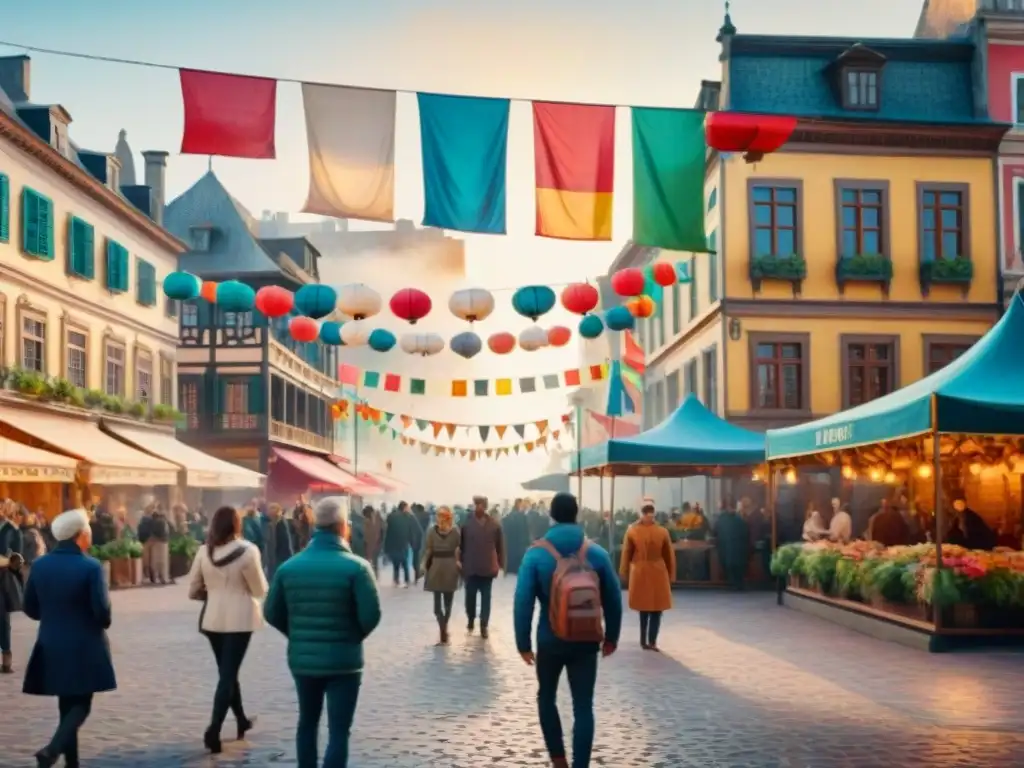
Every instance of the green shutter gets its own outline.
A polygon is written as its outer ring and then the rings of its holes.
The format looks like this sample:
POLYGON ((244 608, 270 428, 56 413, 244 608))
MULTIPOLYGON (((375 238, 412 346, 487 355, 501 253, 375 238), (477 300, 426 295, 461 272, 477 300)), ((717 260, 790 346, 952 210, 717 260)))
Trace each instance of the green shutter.
POLYGON ((23 236, 23 250, 25 254, 46 260, 52 260, 54 256, 54 233, 53 204, 50 199, 26 187, 22 194, 23 236))
POLYGON ((250 414, 263 415, 266 407, 265 400, 262 375, 249 376, 248 389, 248 411, 250 414))
POLYGON ((156 302, 156 276, 154 266, 148 262, 142 259, 136 259, 136 294, 137 302, 145 306, 155 306, 156 302))
POLYGON ((69 221, 68 254, 67 273, 73 275, 91 280, 94 276, 95 251, 94 244, 94 229, 91 225, 79 218, 72 216, 69 221))
POLYGON ((129 266, 127 249, 116 241, 108 238, 106 252, 106 286, 108 290, 116 292, 127 292, 129 283, 128 278, 129 266))
POLYGON ((695 257, 691 257, 689 273, 691 279, 689 297, 689 306, 690 320, 692 320, 698 315, 699 302, 698 302, 696 270, 697 262, 695 257))
POLYGON ((10 192, 9 179, 5 174, 0 174, 0 242, 9 242, 10 232, 10 192))

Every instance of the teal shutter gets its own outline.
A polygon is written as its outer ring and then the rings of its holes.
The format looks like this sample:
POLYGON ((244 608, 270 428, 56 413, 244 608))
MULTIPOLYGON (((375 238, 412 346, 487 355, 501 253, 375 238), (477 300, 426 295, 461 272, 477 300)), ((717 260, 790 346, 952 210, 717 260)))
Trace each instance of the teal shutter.
POLYGON ((116 292, 128 292, 128 278, 129 266, 127 249, 116 241, 108 238, 106 252, 106 286, 108 290, 116 292))
POLYGON ((263 385, 263 379, 262 375, 249 376, 248 389, 248 411, 250 414, 263 415, 266 411, 266 401, 263 385))
POLYGON ((137 302, 145 306, 155 306, 156 302, 156 280, 155 267, 147 261, 140 259, 136 259, 136 294, 137 302))
POLYGON ((697 263, 695 257, 691 257, 690 262, 689 276, 691 281, 690 285, 689 300, 689 309, 690 319, 693 320, 698 314, 699 303, 697 290, 698 290, 696 274, 696 267, 697 263))
POLYGON ((8 176, 0 173, 0 242, 9 242, 10 232, 10 189, 8 176))
POLYGON ((44 260, 52 260, 54 256, 54 233, 53 204, 50 199, 26 187, 23 191, 23 249, 26 254, 44 260))
POLYGON ((94 229, 91 225, 79 218, 71 216, 69 226, 68 263, 67 268, 68 274, 92 280, 94 276, 95 251, 94 244, 94 229))

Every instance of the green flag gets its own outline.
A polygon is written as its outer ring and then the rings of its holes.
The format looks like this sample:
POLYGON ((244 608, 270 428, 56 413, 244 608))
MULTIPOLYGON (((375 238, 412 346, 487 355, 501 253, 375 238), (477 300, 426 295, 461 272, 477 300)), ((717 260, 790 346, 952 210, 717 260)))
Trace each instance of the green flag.
POLYGON ((704 226, 704 188, 706 149, 703 111, 635 107, 631 109, 634 179, 633 243, 641 246, 657 247, 675 251, 708 252, 708 246, 704 226))

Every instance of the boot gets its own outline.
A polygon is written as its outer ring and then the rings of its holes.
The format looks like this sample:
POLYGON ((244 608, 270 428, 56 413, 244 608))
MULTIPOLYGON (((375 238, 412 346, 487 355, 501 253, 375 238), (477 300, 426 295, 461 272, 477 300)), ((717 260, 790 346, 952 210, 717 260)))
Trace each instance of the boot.
POLYGON ((566 757, 560 757, 556 758, 552 758, 552 768, 569 768, 569 764, 566 757))
POLYGON ((11 652, 2 652, 2 662, 0 662, 0 673, 5 674, 11 674, 14 672, 13 665, 13 658, 11 652))
POLYGON ((439 638, 438 646, 446 646, 448 643, 448 636, 447 621, 443 619, 438 619, 439 631, 439 638))

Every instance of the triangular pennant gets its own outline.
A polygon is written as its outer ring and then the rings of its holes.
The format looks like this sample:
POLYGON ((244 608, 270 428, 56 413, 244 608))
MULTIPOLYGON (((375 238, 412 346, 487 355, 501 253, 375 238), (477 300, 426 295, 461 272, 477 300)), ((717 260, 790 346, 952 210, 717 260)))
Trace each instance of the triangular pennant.
POLYGON ((389 412, 384 411, 383 414, 383 418, 385 422, 389 422, 394 418, 394 414, 389 412))
POLYGON ((440 433, 444 427, 442 423, 436 422, 431 422, 432 432, 433 430, 433 436, 435 439, 438 438, 440 433))
POLYGON ((551 434, 554 439, 558 441, 560 434, 560 430, 554 430, 551 434))
POLYGON ((429 453, 431 446, 426 443, 421 443, 420 447, 422 455, 426 455, 429 453))
POLYGON ((535 446, 536 445, 532 442, 527 442, 524 446, 526 450, 528 453, 532 452, 535 446))
POLYGON ((481 425, 477 428, 479 429, 480 438, 482 442, 486 442, 489 435, 490 430, 490 426, 486 425, 481 425))
POLYGON ((424 419, 416 419, 415 421, 417 428, 421 431, 425 430, 429 424, 429 421, 424 419))
POLYGON ((513 428, 518 435, 521 439, 525 439, 525 425, 521 424, 513 425, 513 428))
POLYGON ((518 444, 514 446, 514 451, 516 455, 519 455, 520 451, 520 444, 519 446, 518 444))
POLYGON ((402 435, 401 440, 402 445, 408 445, 409 441, 407 437, 403 436, 402 435))
POLYGON ((503 425, 499 425, 494 427, 497 435, 499 439, 502 439, 508 427, 503 425))
POLYGON ((542 420, 534 423, 537 428, 539 433, 543 434, 547 430, 548 426, 548 420, 542 420))
POLYGON ((450 440, 455 436, 456 424, 449 424, 444 425, 446 431, 450 440))
POLYGON ((459 456, 464 458, 467 454, 467 450, 465 449, 460 449, 459 452, 459 456))
POLYGON ((408 429, 413 422, 412 418, 406 415, 401 415, 400 418, 403 428, 408 429))
POLYGON ((547 436, 545 435, 546 436, 542 436, 536 441, 537 445, 544 446, 546 445, 547 441, 547 436))
POLYGON ((417 440, 412 438, 409 438, 409 444, 410 446, 414 446, 417 444, 417 440))
POLYGON ((445 454, 445 448, 442 446, 436 446, 435 449, 435 454, 436 456, 440 456, 445 454))
POLYGON ((562 415, 561 420, 563 424, 569 424, 572 420, 572 414, 566 414, 562 415))
POLYGON ((476 460, 477 456, 477 451, 472 449, 469 453, 469 459, 471 462, 476 460))
POLYGON ((485 454, 487 458, 491 458, 493 451, 493 449, 487 448, 489 449, 485 449, 485 454))
POLYGON ((398 431, 393 428, 390 428, 391 436, 392 439, 394 439, 399 435, 398 431))
POLYGON ((504 456, 508 456, 511 450, 507 447, 503 447, 502 450, 504 456))
POLYGON ((388 430, 389 429, 386 423, 385 423, 378 425, 378 430, 380 434, 385 434, 388 430))
POLYGON ((456 454, 456 450, 457 449, 449 447, 451 448, 448 448, 448 452, 449 456, 455 456, 456 454))

